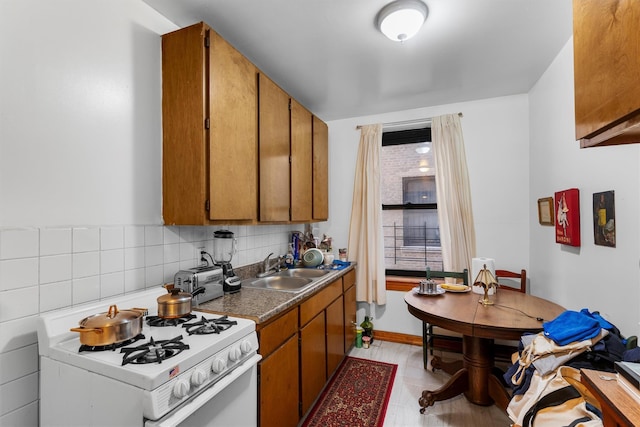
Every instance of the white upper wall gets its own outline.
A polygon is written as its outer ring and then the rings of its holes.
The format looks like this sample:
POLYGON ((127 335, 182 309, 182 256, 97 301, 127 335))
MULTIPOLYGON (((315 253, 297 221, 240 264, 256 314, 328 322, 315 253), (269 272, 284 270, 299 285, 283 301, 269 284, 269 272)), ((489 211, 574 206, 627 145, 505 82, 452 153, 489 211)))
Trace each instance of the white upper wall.
POLYGON ((477 238, 477 256, 496 258, 496 264, 503 268, 514 269, 528 268, 529 253, 528 236, 529 222, 532 217, 528 204, 529 172, 528 154, 529 150, 528 102, 526 94, 453 104, 329 122, 330 181, 329 220, 325 227, 330 235, 334 237, 335 247, 347 247, 355 166, 360 134, 356 126, 361 124, 384 123, 434 117, 439 115, 463 112, 462 125, 471 184, 473 209, 477 238))
POLYGON ((577 248, 555 243, 554 227, 538 225, 537 219, 530 222, 531 249, 530 274, 535 282, 531 289, 532 293, 558 303, 571 310, 587 308, 591 311, 598 311, 611 321, 627 336, 640 334, 638 323, 640 314, 639 259, 640 250, 639 193, 639 162, 640 146, 636 144, 629 145, 581 149, 575 139, 573 62, 573 41, 570 40, 529 94, 531 139, 530 150, 531 185, 528 201, 530 213, 534 215, 538 198, 553 197, 555 192, 574 187, 580 190, 580 209, 581 247, 577 248), (594 242, 593 211, 593 192, 615 191, 616 248, 596 246, 594 242))
POLYGON ((62 7, 60 1, 22 0, 0 2, 0 150, 0 226, 27 226, 122 224, 161 224, 161 35, 178 28, 141 1, 119 0, 109 1, 66 1, 62 7))

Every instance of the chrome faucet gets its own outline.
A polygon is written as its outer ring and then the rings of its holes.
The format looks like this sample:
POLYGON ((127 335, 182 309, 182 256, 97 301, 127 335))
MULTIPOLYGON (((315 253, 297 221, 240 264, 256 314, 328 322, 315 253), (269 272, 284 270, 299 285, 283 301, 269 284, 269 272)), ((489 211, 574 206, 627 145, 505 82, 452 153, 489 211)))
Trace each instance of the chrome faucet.
POLYGON ((263 264, 263 273, 267 273, 269 271, 270 267, 270 257, 274 254, 272 253, 271 253, 264 259, 263 264))
POLYGON ((273 265, 271 265, 270 259, 273 254, 274 253, 270 253, 263 261, 263 265, 262 272, 257 275, 257 277, 264 277, 269 275, 275 272, 279 272, 281 267, 284 263, 285 259, 284 257, 279 257, 273 265))

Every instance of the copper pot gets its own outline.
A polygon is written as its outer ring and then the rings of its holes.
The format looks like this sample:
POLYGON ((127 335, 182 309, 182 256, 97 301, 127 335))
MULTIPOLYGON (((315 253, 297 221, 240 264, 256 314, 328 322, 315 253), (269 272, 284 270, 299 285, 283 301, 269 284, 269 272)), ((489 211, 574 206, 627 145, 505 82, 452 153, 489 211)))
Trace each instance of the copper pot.
POLYGON ((118 310, 117 305, 110 305, 108 312, 94 315, 85 318, 79 322, 80 327, 70 329, 71 331, 80 333, 80 340, 81 344, 91 346, 104 346, 128 340, 135 337, 141 333, 143 325, 143 317, 147 310, 142 308, 136 308, 125 310, 118 310))
POLYGON ((190 313, 192 308, 192 299, 193 295, 190 293, 181 291, 181 289, 172 287, 174 285, 166 285, 168 293, 157 298, 158 306, 158 316, 162 318, 179 318, 190 313))

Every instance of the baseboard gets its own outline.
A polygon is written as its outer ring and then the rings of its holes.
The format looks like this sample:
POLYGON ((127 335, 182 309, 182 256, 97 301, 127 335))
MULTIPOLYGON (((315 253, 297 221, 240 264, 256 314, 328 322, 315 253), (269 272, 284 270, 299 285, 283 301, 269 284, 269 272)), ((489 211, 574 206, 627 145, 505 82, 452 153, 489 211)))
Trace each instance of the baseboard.
MULTIPOLYGON (((374 330, 374 338, 383 341, 420 346, 422 346, 422 336, 419 336, 394 332, 374 330)), ((451 336, 434 335, 432 338, 433 342, 433 349, 453 353, 462 353, 462 341, 461 337, 451 336)), ((510 361, 511 355, 518 349, 507 345, 495 344, 494 348, 495 360, 510 361)))
POLYGON ((403 333, 374 330, 374 339, 378 339, 378 340, 398 343, 411 345, 422 346, 422 337, 403 333))

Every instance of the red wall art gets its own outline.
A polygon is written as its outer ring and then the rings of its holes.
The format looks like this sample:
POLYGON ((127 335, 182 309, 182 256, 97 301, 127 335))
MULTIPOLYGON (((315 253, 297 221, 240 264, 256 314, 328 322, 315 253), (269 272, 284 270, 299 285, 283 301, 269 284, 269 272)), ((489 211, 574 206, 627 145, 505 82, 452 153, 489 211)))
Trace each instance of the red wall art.
POLYGON ((580 217, 579 190, 576 188, 555 192, 555 199, 556 217, 555 221, 556 243, 564 244, 572 246, 581 246, 580 235, 580 217))

